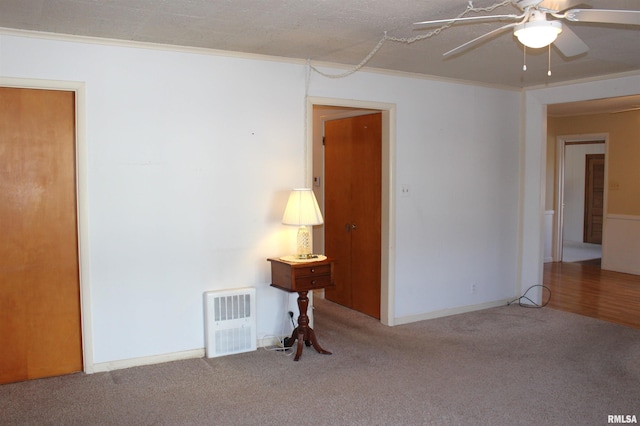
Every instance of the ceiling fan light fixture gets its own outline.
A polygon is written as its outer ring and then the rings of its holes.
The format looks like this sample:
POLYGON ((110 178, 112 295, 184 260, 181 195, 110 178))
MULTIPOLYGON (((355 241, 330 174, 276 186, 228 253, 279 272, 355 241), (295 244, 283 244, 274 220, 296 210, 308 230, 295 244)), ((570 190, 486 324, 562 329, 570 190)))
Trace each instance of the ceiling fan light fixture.
POLYGON ((539 48, 547 46, 553 42, 562 31, 562 24, 558 21, 551 21, 542 20, 538 21, 532 21, 517 25, 514 28, 514 34, 522 44, 530 48, 539 48))

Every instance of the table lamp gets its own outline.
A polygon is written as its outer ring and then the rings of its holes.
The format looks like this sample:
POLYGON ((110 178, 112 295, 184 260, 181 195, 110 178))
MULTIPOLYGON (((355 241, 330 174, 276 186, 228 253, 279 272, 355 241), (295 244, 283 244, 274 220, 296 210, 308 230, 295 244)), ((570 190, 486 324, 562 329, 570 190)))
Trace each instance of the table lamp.
POLYGON ((292 225, 299 226, 297 237, 297 249, 296 258, 301 259, 308 259, 314 257, 311 252, 311 238, 307 226, 310 226, 323 224, 323 219, 316 198, 311 188, 299 188, 291 191, 285 211, 283 216, 282 223, 286 225, 292 225))

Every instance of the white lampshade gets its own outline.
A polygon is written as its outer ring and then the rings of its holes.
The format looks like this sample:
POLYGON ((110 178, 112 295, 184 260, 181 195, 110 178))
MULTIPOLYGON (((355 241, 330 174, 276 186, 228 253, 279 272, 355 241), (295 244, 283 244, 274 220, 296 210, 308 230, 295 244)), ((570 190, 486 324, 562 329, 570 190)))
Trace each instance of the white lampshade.
POLYGON ((535 20, 515 26, 514 30, 514 34, 523 45, 532 48, 539 48, 547 46, 554 41, 562 30, 562 24, 558 21, 535 20))
POLYGON ((302 188, 298 189, 293 189, 290 194, 288 202, 283 216, 282 223, 288 225, 293 225, 302 226, 323 224, 323 218, 318 204, 312 189, 308 188, 302 188))
POLYGON ((314 257, 311 253, 311 236, 306 226, 323 224, 323 219, 317 201, 313 192, 310 188, 292 189, 283 217, 282 223, 288 225, 294 225, 299 226, 297 237, 297 249, 296 258, 301 259, 309 259, 314 257))

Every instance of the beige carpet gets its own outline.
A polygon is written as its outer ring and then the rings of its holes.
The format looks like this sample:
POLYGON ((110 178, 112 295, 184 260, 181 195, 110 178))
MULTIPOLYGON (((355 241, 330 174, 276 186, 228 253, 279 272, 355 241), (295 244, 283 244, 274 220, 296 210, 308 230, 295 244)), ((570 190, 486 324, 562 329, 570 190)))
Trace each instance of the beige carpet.
POLYGON ((88 375, 80 374, 0 386, 0 425, 13 425, 321 425, 606 425, 608 414, 640 414, 640 330, 546 308, 532 309, 514 305, 389 328, 372 319, 329 302, 316 299, 315 327, 320 343, 334 355, 321 355, 306 346, 299 363, 281 353, 264 350, 219 358, 189 360, 88 375))

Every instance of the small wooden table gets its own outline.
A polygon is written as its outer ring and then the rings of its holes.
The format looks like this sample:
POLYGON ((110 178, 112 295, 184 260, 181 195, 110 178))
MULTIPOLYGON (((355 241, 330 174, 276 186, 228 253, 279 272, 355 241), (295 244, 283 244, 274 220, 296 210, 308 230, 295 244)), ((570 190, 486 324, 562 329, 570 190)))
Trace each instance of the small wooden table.
POLYGON ((328 258, 317 261, 291 262, 277 258, 268 258, 271 263, 272 286, 288 292, 298 292, 298 297, 297 301, 299 310, 298 325, 294 330, 290 338, 285 338, 284 345, 290 348, 297 339, 297 348, 294 361, 298 361, 302 353, 304 341, 306 346, 313 346, 319 353, 328 355, 332 353, 325 350, 319 345, 313 330, 309 325, 309 319, 307 312, 309 301, 307 295, 310 290, 326 288, 334 285, 333 280, 333 260, 328 258))

